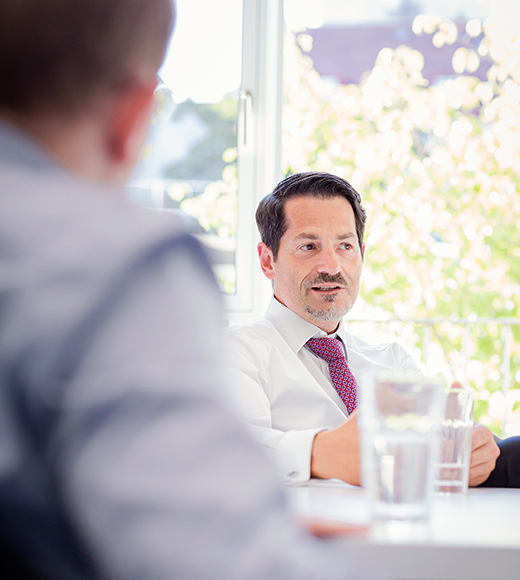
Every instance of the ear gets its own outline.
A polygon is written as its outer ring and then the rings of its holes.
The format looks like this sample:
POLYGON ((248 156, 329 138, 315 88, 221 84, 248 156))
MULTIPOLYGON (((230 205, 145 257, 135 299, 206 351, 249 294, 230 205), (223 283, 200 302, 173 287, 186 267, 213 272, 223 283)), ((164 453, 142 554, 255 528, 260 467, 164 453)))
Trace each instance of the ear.
POLYGON ((152 83, 134 83, 122 89, 116 98, 115 98, 107 128, 107 141, 108 153, 112 161, 122 167, 127 166, 131 169, 137 160, 146 136, 154 103, 154 92, 156 84, 152 83))
POLYGON ((366 246, 365 242, 363 242, 362 247, 362 260, 364 260, 365 254, 366 246))
POLYGON ((274 263, 274 259, 273 254, 270 248, 264 243, 260 242, 257 246, 258 255, 259 255, 260 264, 262 271, 267 278, 271 280, 275 279, 274 263))

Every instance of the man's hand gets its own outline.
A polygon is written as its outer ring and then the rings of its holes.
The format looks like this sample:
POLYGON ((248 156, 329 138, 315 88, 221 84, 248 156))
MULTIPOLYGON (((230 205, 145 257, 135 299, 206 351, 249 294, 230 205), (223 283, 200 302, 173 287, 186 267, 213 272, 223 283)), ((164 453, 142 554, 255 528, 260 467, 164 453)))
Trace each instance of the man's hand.
POLYGON ((357 412, 354 412, 341 426, 335 429, 318 433, 315 437, 311 457, 311 476, 325 479, 334 478, 339 478, 350 484, 360 485, 359 432, 357 422, 357 412))
POLYGON ((364 536, 368 531, 368 526, 364 525, 352 524, 329 520, 303 517, 302 521, 303 525, 314 535, 321 538, 326 538, 340 536, 364 536))
POLYGON ((478 425, 473 429, 472 438, 470 465, 469 482, 469 486, 476 486, 486 481, 495 467, 496 461, 500 454, 500 450, 494 440, 492 432, 482 425, 478 425))

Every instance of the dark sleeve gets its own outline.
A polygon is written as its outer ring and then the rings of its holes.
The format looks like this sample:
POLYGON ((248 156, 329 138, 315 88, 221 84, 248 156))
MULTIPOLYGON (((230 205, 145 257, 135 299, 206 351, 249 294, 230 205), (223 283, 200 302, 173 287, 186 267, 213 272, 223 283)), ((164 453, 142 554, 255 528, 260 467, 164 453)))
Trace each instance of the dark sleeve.
POLYGON ((493 487, 520 488, 520 436, 513 436, 496 442, 500 450, 500 454, 498 458, 494 469, 486 481, 478 487, 493 487))

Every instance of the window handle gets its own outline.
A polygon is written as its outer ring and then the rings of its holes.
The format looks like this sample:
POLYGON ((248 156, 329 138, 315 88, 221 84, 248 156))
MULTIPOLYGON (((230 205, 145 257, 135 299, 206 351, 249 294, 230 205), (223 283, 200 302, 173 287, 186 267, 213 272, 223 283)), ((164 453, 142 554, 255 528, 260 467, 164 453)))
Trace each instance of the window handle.
POLYGON ((252 114, 252 108, 253 102, 252 95, 249 91, 242 89, 239 94, 240 103, 239 106, 239 126, 241 127, 240 144, 247 145, 252 143, 252 123, 253 119, 252 114))

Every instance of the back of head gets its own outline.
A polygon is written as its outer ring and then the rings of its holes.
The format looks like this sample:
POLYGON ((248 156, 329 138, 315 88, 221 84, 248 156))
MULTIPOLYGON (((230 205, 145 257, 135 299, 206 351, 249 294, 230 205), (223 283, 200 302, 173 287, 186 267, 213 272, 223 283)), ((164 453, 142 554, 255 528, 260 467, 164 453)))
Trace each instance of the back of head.
POLYGON ((278 254, 281 239, 287 229, 288 225, 286 221, 284 207, 287 200, 297 197, 311 196, 323 198, 342 197, 350 204, 353 210, 356 224, 356 231, 360 248, 363 256, 362 246, 366 219, 366 213, 361 201, 361 196, 345 179, 329 173, 309 172, 292 174, 284 179, 275 187, 273 191, 261 200, 256 213, 256 220, 262 241, 272 250, 275 261, 278 254))
POLYGON ((86 108, 95 105, 97 97, 134 81, 152 77, 161 65, 173 26, 174 10, 172 0, 0 0, 0 110, 25 115, 56 113, 73 115, 86 108))

